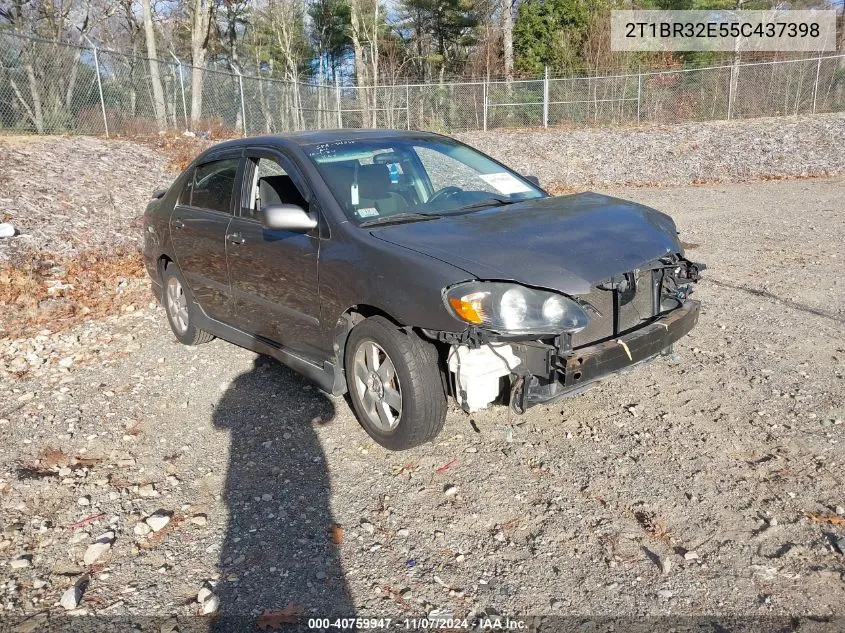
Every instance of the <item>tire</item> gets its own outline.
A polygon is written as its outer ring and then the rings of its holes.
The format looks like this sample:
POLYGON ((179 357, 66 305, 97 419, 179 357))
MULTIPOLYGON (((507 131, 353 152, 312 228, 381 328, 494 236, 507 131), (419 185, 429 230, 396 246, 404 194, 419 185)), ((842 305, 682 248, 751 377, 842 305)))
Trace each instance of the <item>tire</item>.
POLYGON ((396 451, 408 449, 430 441, 442 430, 447 410, 447 403, 438 366, 438 357, 436 348, 413 333, 401 330, 385 318, 376 316, 366 319, 352 329, 345 348, 344 364, 348 389, 353 408, 360 423, 373 440, 387 449, 396 451), (376 355, 378 359, 376 372, 371 361, 376 355), (399 397, 397 409, 396 391, 399 397))
POLYGON ((163 303, 171 329, 179 342, 185 345, 196 345, 209 342, 214 339, 213 335, 195 326, 195 311, 193 297, 176 265, 172 262, 167 264, 162 277, 162 295, 163 303))

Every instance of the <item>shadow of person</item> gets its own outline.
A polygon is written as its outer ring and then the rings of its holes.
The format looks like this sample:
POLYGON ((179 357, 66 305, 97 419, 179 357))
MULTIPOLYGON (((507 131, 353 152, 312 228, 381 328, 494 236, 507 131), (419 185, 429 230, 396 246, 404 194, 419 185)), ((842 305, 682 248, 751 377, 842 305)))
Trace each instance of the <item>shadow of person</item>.
POLYGON ((237 377, 224 394, 213 414, 213 425, 230 432, 229 462, 223 498, 229 515, 226 535, 219 559, 220 579, 214 590, 220 602, 212 631, 256 631, 256 617, 266 611, 300 612, 300 622, 310 617, 354 617, 354 607, 348 591, 338 552, 334 543, 333 518, 330 506, 330 482, 326 461, 313 426, 328 423, 334 416, 333 401, 306 380, 269 357, 258 356, 252 369, 237 377))

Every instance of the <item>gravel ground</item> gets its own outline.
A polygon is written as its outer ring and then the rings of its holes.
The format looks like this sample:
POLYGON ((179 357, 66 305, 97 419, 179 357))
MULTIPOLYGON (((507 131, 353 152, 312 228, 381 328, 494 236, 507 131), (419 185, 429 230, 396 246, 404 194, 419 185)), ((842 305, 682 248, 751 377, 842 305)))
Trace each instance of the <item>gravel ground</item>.
POLYGON ((223 616, 253 616, 265 609, 283 610, 273 614, 399 616, 427 613, 629 615, 845 615, 845 457, 842 450, 845 300, 840 272, 845 254, 845 213, 842 178, 659 189, 611 190, 673 214, 692 257, 711 266, 697 294, 704 306, 700 324, 676 349, 678 355, 612 378, 580 396, 518 416, 498 408, 468 416, 453 409, 437 442, 403 453, 387 453, 363 434, 344 399, 331 399, 278 363, 219 341, 191 349, 176 344, 160 307, 145 306, 64 332, 22 341, 0 341, 0 582, 0 604, 7 615, 66 612, 107 615, 191 615, 217 606, 223 616), (85 586, 75 610, 74 582, 85 586))
POLYGON ((20 235, 11 239, 0 239, 0 265, 29 251, 43 251, 59 257, 72 257, 85 250, 107 250, 138 249, 141 244, 138 220, 153 190, 170 182, 173 175, 165 172, 166 157, 140 144, 85 137, 0 136, 0 221, 13 223, 20 235))
POLYGON ((537 175, 545 186, 552 189, 571 189, 589 186, 613 186, 621 184, 673 185, 843 174, 845 170, 845 113, 813 116, 683 124, 673 126, 534 131, 512 131, 500 130, 459 134, 458 138, 501 160, 522 173, 537 175))

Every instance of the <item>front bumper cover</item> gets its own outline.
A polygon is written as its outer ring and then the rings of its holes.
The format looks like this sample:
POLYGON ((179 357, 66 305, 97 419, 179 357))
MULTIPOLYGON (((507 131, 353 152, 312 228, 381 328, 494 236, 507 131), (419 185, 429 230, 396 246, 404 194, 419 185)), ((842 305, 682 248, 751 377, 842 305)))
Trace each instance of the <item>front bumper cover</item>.
POLYGON ((518 409, 524 409, 538 404, 545 403, 582 391, 588 384, 652 359, 688 333, 698 322, 700 302, 688 299, 679 307, 638 329, 608 340, 564 354, 557 353, 550 359, 551 371, 547 381, 538 381, 536 376, 523 376, 520 389, 512 393, 512 404, 518 409), (513 401, 514 396, 518 402, 513 401))

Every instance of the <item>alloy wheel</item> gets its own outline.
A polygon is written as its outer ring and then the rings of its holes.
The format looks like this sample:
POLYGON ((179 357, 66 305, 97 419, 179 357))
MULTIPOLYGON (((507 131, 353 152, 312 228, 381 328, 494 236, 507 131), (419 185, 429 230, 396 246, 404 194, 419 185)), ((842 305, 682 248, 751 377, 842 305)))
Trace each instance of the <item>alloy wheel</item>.
POLYGON ((180 335, 186 333, 189 322, 187 298, 181 283, 175 276, 171 276, 167 281, 166 294, 166 305, 168 313, 175 328, 180 335))
POLYGON ((393 362, 382 347, 373 341, 364 339, 358 346, 355 352, 353 364, 354 382, 357 394, 362 404, 367 421, 382 432, 391 432, 400 421, 402 410, 402 397, 400 384, 393 362))

